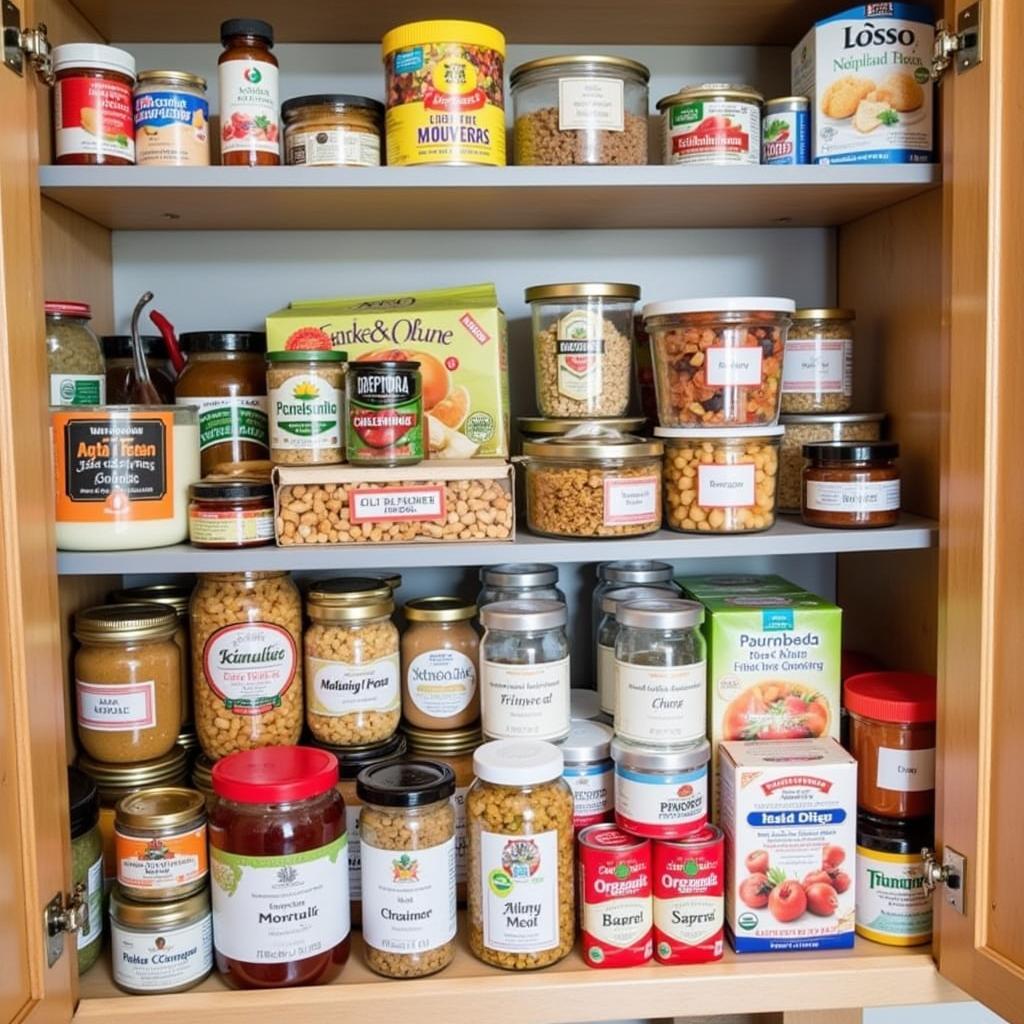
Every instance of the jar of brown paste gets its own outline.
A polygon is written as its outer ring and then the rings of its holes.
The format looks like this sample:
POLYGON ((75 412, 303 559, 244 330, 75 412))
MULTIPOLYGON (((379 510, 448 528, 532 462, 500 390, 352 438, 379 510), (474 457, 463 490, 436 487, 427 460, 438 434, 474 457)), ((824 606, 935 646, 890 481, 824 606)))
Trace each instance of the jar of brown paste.
POLYGON ((803 456, 808 461, 803 472, 802 519, 808 525, 831 528, 856 528, 892 526, 898 524, 900 509, 900 470, 895 460, 899 453, 899 446, 892 442, 827 442, 804 445, 803 456))

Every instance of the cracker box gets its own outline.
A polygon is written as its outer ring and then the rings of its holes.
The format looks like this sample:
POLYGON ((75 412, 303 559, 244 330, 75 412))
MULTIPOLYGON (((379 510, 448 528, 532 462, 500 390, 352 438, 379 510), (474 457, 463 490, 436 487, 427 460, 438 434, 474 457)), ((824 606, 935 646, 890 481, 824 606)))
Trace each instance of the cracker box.
POLYGON ((494 284, 481 284, 448 289, 293 303, 266 318, 268 351, 336 348, 347 352, 349 360, 417 360, 420 365, 431 458, 507 457, 509 453, 509 400, 506 316, 498 306, 494 284))
POLYGON ((848 948, 854 946, 857 763, 834 739, 823 738, 772 742, 724 742, 721 747, 721 823, 726 843, 726 927, 736 953, 848 948))

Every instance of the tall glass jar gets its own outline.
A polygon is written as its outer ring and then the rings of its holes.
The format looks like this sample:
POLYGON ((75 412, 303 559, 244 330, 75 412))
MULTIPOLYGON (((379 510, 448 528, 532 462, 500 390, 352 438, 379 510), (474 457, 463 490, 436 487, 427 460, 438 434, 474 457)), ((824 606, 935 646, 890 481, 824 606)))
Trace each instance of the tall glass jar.
POLYGON ((481 705, 483 734, 490 739, 530 739, 558 741, 567 737, 570 726, 570 650, 566 631, 567 607, 558 601, 536 599, 498 602, 482 608, 480 618, 485 630, 481 648, 481 705))
POLYGON ((220 31, 223 50, 218 59, 219 97, 221 124, 221 164, 233 166, 264 166, 280 164, 279 81, 279 66, 277 58, 271 51, 274 45, 274 31, 270 24, 259 19, 235 18, 221 22, 220 31))
POLYGON ((675 570, 670 563, 644 559, 635 559, 599 563, 596 570, 597 584, 592 593, 592 619, 593 635, 596 637, 600 621, 604 613, 602 603, 606 594, 614 590, 632 587, 642 587, 669 591, 673 594, 680 594, 680 589, 674 581, 675 570))
POLYGON ((849 411, 853 401, 853 347, 855 314, 852 310, 833 308, 811 308, 795 310, 786 343, 783 364, 781 404, 781 413, 839 413, 849 411))
POLYGON ((46 346, 49 381, 48 401, 51 406, 85 405, 103 405, 106 401, 106 366, 99 339, 90 327, 91 308, 87 303, 47 300, 45 304, 46 346))
POLYGON ((79 769, 68 768, 72 869, 72 886, 84 886, 83 899, 88 909, 87 919, 76 935, 78 973, 82 974, 96 963, 102 947, 103 927, 103 845, 99 827, 99 798, 95 782, 79 769))
POLYGON ((498 601, 532 599, 549 599, 565 603, 565 594, 557 587, 558 569, 553 565, 541 563, 506 563, 480 569, 481 590, 476 602, 478 609, 498 601))

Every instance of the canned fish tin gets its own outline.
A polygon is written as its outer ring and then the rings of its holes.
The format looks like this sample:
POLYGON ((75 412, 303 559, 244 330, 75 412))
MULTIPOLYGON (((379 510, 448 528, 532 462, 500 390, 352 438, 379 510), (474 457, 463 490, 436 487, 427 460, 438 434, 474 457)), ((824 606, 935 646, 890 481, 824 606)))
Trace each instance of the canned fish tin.
POLYGON ((584 829, 579 836, 579 872, 582 903, 582 927, 583 957, 589 967, 612 968, 635 966, 648 962, 653 954, 651 842, 647 839, 629 835, 612 824, 597 824, 584 829))
POLYGON ((762 164, 799 165, 810 163, 810 134, 809 101, 806 97, 788 96, 765 101, 762 125, 762 151, 761 160, 762 164))
POLYGON ((693 835, 676 842, 661 841, 653 843, 652 859, 654 942, 656 961, 666 964, 692 964, 721 959, 724 943, 724 840, 722 831, 714 825, 708 825, 693 835))
POLYGON ((689 87, 659 100, 657 106, 663 117, 664 160, 665 164, 709 164, 716 165, 749 164, 758 165, 761 161, 761 128, 763 96, 749 86, 712 83, 689 87))
POLYGON ((359 360, 350 364, 346 380, 347 401, 346 416, 346 445, 348 461, 353 465, 388 466, 412 465, 423 461, 426 451, 420 364, 415 361, 393 361, 359 360))

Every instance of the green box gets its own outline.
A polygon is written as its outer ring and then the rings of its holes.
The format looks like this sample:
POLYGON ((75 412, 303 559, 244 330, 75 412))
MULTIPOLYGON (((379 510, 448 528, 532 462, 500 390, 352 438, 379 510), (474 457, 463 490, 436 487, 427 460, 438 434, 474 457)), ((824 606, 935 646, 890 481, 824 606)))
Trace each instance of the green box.
POLYGON ((769 595, 803 593, 805 589, 779 576, 772 574, 714 574, 690 576, 675 580, 683 589, 687 597, 699 601, 706 597, 730 596, 737 595, 769 595))

